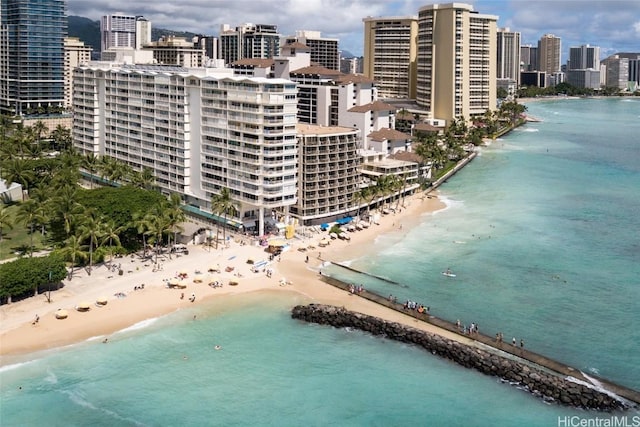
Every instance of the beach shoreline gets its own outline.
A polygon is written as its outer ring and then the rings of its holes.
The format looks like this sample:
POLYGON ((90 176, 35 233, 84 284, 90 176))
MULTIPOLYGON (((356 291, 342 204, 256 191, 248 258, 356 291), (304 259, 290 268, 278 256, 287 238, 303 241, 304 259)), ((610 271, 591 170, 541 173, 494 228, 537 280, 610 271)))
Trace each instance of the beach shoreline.
POLYGON ((290 249, 271 262, 272 275, 268 277, 264 272, 253 273, 249 261, 269 260, 269 254, 247 237, 237 235, 226 247, 217 249, 199 245, 189 245, 190 254, 161 258, 162 270, 157 270, 153 260, 143 260, 137 255, 119 258, 94 267, 90 276, 85 269, 76 270, 73 279, 64 281, 64 287, 51 293, 51 303, 47 303, 47 296, 43 294, 0 307, 0 367, 12 363, 19 359, 27 359, 31 353, 57 348, 97 338, 102 339, 146 320, 168 315, 176 311, 201 305, 204 301, 250 292, 280 292, 296 293, 308 302, 335 304, 390 320, 414 323, 412 319, 360 298, 349 298, 348 294, 321 281, 318 272, 324 262, 350 260, 361 256, 374 249, 377 236, 407 233, 421 220, 421 216, 444 209, 446 205, 432 192, 418 192, 404 200, 397 212, 380 216, 379 220, 366 229, 349 233, 350 240, 332 240, 328 247, 320 248, 317 244, 327 233, 316 233, 311 238, 289 240, 290 249), (185 289, 167 289, 167 281, 182 273, 187 275, 185 289), (56 319, 55 312, 59 309, 65 309, 70 315, 65 319, 56 319), (205 283, 213 279, 223 283, 222 287, 214 288, 205 283), (91 308, 86 312, 78 312, 75 307, 88 303, 91 308), (221 273, 207 273, 209 269, 219 268, 221 273), (107 299, 107 305, 96 304, 99 299, 107 299), (195 302, 190 301, 191 294, 195 294, 195 302), (194 284, 196 277, 204 282, 194 284), (237 282, 238 286, 230 286, 229 282, 237 282), (123 275, 116 273, 121 268, 123 275))

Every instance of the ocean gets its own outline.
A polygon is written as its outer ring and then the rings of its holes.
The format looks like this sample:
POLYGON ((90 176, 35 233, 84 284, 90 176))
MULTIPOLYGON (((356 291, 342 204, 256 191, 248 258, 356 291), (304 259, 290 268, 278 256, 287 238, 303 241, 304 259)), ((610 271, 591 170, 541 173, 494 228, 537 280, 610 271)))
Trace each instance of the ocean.
MULTIPOLYGON (((506 340, 523 339, 527 348, 559 360, 588 374, 595 374, 640 390, 640 313, 640 99, 562 99, 528 103, 529 114, 543 121, 527 124, 483 149, 478 157, 439 189, 448 208, 413 220, 418 224, 378 238, 367 255, 348 261, 353 268, 395 280, 393 284, 349 272, 336 266, 328 267, 325 272, 380 292, 426 304, 436 316, 469 324, 474 321, 488 336, 503 331, 506 340), (457 277, 445 277, 440 273, 450 267, 457 277)), ((403 426, 417 423, 440 426, 554 426, 610 415, 587 412, 546 403, 517 388, 426 353, 418 348, 350 330, 301 323, 290 318, 291 306, 305 301, 299 296, 260 293, 233 297, 137 324, 112 336, 105 346, 98 337, 79 344, 25 356, 0 369, 0 426, 205 426, 329 426, 403 426)))

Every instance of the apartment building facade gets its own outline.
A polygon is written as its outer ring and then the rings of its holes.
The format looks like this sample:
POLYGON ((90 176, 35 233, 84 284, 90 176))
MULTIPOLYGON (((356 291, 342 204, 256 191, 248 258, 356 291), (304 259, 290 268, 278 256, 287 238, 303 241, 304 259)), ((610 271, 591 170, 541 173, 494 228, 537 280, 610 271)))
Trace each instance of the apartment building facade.
POLYGON ((123 15, 116 14, 116 15, 103 15, 100 22, 101 40, 101 53, 113 48, 127 48, 140 49, 145 45, 151 43, 151 22, 141 16, 123 15))
POLYGON ((64 71, 64 86, 65 100, 64 105, 65 109, 71 109, 72 105, 73 91, 72 93, 73 73, 74 69, 81 64, 85 64, 91 61, 91 55, 93 50, 91 46, 86 46, 78 37, 66 37, 64 40, 65 66, 64 71))
POLYGON ((544 71, 549 76, 561 72, 561 39, 552 34, 544 34, 538 42, 538 71, 544 71))
POLYGON ((143 51, 152 51, 155 62, 159 64, 182 66, 188 68, 192 68, 203 67, 205 59, 204 49, 198 47, 192 42, 180 37, 171 36, 161 37, 158 41, 149 43, 142 48, 143 51))
POLYGON ((264 233, 265 216, 274 210, 286 213, 297 200, 298 141, 296 136, 296 86, 290 80, 237 77, 226 71, 216 75, 205 69, 187 69, 181 66, 94 64, 77 68, 74 75, 74 146, 83 154, 107 155, 128 164, 136 170, 148 168, 155 174, 159 188, 166 194, 175 192, 181 195, 189 208, 211 215, 211 197, 225 188, 229 189, 234 200, 240 203, 240 213, 227 221, 238 227, 247 221, 258 223, 260 234, 264 233))
POLYGON ((433 117, 449 121, 462 117, 469 119, 475 115, 481 115, 488 109, 492 110, 496 109, 496 88, 497 16, 480 14, 474 11, 472 5, 457 3, 428 5, 420 8, 418 17, 417 91, 416 102, 432 113, 433 117))
POLYGON ((352 214, 357 207, 354 196, 359 190, 361 158, 358 153, 361 138, 359 129, 333 126, 323 126, 308 124, 298 124, 297 129, 300 153, 299 158, 299 175, 297 203, 291 209, 291 214, 298 219, 301 225, 316 225, 321 223, 333 221, 352 214))
POLYGON ((336 70, 340 70, 340 55, 338 47, 339 40, 335 38, 326 38, 321 36, 321 32, 317 31, 299 30, 292 36, 282 38, 281 46, 294 43, 299 43, 306 46, 310 49, 310 53, 311 61, 329 69, 336 70))
POLYGON ((219 58, 223 60, 225 64, 230 64, 242 59, 249 58, 253 59, 258 58, 268 59, 277 56, 279 52, 280 40, 280 35, 277 31, 277 26, 268 24, 258 24, 246 23, 232 29, 227 23, 221 26, 219 37, 219 58))
POLYGON ((512 31, 508 28, 502 28, 497 30, 497 56, 496 60, 497 66, 497 78, 513 80, 516 84, 516 86, 520 86, 520 67, 521 63, 520 54, 521 51, 520 47, 521 33, 512 31))
POLYGON ((364 50, 363 73, 368 77, 376 82, 381 98, 409 98, 414 99, 416 95, 416 70, 418 22, 417 17, 407 16, 405 17, 384 17, 378 18, 368 17, 363 19, 364 25, 364 50))

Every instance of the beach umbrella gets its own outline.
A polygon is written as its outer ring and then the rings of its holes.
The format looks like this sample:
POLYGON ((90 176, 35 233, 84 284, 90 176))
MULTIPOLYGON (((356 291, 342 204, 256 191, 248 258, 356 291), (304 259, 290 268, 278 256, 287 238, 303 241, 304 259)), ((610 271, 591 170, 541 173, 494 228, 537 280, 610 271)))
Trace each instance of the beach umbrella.
POLYGON ((89 302, 84 301, 77 304, 76 309, 79 311, 89 311, 91 306, 89 302))
POLYGON ((173 286, 178 285, 180 281, 178 280, 180 279, 178 279, 174 277, 174 278, 169 279, 169 280, 168 284, 173 286))
POLYGON ((108 301, 106 297, 102 297, 102 296, 97 298, 96 303, 99 305, 106 305, 108 301))
POLYGON ((273 239, 268 241, 268 245, 270 246, 279 247, 285 246, 287 243, 285 240, 281 239, 273 239))
POLYGON ((68 313, 67 310, 61 309, 60 309, 56 311, 55 315, 56 319, 65 319, 68 317, 68 313))

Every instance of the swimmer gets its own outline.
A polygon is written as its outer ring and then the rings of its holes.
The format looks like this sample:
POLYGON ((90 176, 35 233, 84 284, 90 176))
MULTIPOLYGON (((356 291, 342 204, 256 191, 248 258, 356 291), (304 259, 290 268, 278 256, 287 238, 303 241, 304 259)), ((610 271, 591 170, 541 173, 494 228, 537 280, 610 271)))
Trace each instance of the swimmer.
POLYGON ((222 347, 219 345, 217 345, 213 348, 216 350, 220 350, 222 347))
POLYGON ((187 360, 189 358, 185 355, 183 355, 183 360, 187 360))
POLYGON ((108 342, 108 338, 103 338, 105 339, 101 342, 103 343, 107 343, 108 342))

